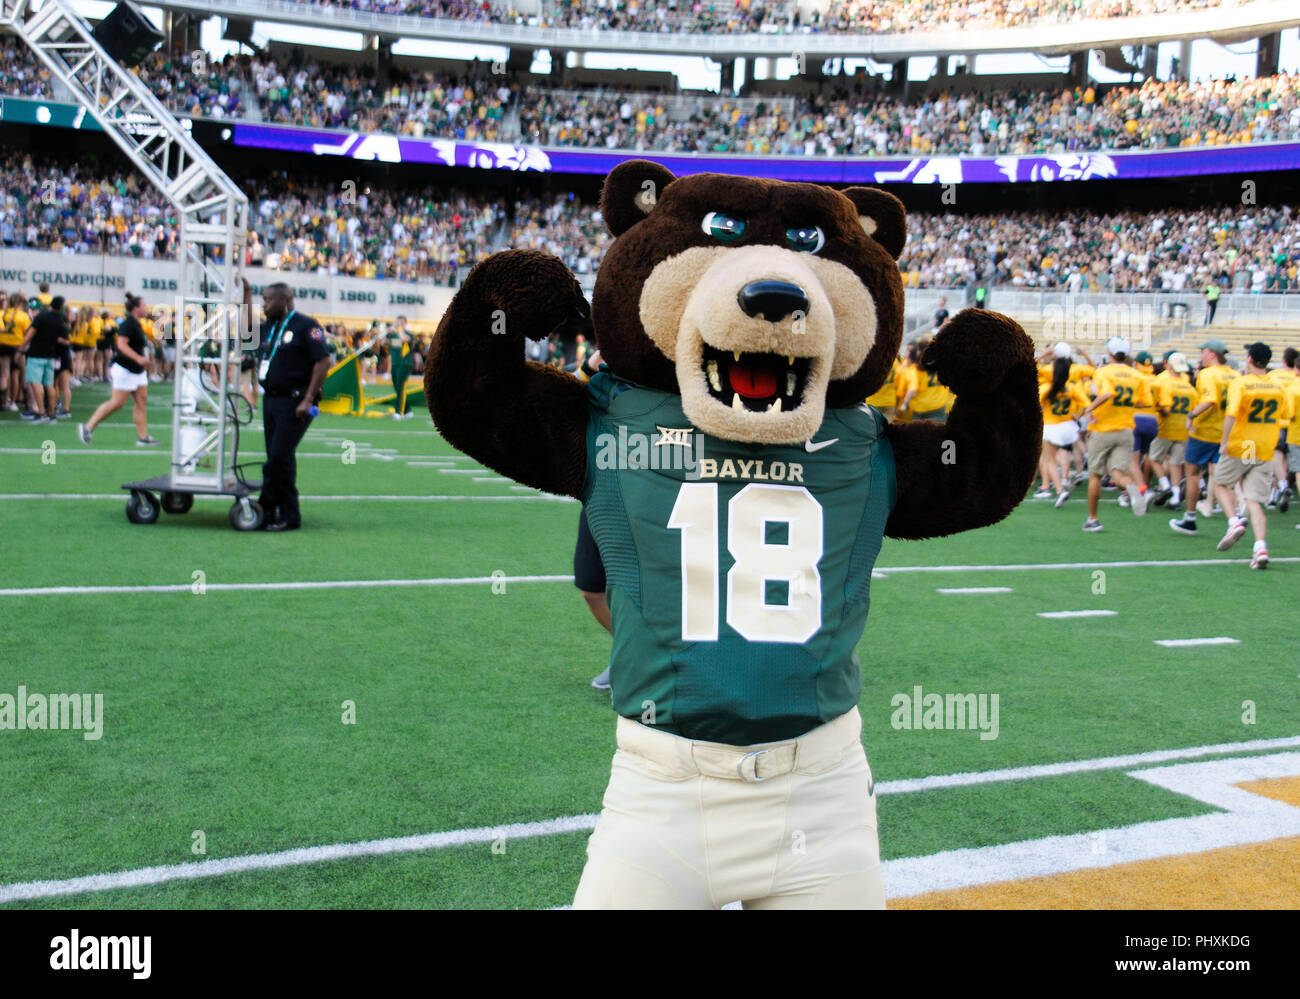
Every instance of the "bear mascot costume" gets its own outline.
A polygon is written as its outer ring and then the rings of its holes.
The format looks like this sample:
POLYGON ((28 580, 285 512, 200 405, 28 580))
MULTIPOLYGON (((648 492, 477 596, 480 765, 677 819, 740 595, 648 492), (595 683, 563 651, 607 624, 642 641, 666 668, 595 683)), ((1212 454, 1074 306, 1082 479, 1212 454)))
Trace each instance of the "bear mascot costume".
POLYGON ((971 308, 949 320, 925 352, 921 364, 956 395, 948 421, 890 424, 863 401, 884 383, 901 346, 904 295, 897 261, 905 242, 904 206, 885 191, 706 174, 676 178, 660 164, 633 160, 617 166, 604 181, 600 210, 614 240, 600 266, 590 309, 572 273, 555 256, 528 250, 500 251, 473 269, 450 305, 427 352, 426 395, 436 427, 450 444, 517 483, 580 499, 605 566, 613 629, 610 672, 618 748, 574 903, 578 908, 709 908, 740 900, 748 908, 885 906, 873 782, 861 739, 859 641, 866 623, 872 569, 884 537, 921 540, 999 522, 1024 498, 1037 466, 1042 426, 1032 342, 1012 320, 971 308), (538 339, 589 314, 604 366, 589 382, 524 359, 524 338, 538 339))

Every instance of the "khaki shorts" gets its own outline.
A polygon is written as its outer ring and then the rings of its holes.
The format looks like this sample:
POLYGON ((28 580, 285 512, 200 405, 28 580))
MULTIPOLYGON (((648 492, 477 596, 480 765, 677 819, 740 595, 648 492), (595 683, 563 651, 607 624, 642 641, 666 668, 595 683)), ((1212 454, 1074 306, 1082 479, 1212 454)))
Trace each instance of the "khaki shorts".
POLYGON ((1244 499, 1267 504, 1273 481, 1271 460, 1265 461, 1246 462, 1238 458, 1227 456, 1220 458, 1215 468, 1214 483, 1230 487, 1241 481, 1244 499))
POLYGON ((1186 448, 1186 440, 1173 441, 1157 436, 1152 442, 1149 452, 1150 459, 1154 461, 1169 462, 1176 465, 1180 465, 1184 463, 1186 448))
POLYGON ((617 749, 600 816, 587 848, 588 859, 574 901, 574 908, 719 908, 738 899, 748 908, 884 908, 885 897, 878 843, 874 784, 860 739, 861 721, 857 708, 795 740, 762 746, 740 747, 684 739, 620 717, 617 724, 617 749))
POLYGON ((1089 473, 1100 476, 1111 471, 1128 472, 1133 451, 1133 432, 1127 429, 1101 433, 1093 431, 1088 434, 1087 456, 1089 473))

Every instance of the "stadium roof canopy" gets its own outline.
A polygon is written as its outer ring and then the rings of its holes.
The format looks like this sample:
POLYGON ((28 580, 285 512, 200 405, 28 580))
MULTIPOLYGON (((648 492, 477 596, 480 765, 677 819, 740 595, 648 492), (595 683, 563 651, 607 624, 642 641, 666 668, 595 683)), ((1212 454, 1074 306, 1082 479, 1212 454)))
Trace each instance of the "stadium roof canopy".
POLYGON ((709 57, 722 62, 739 56, 788 57, 798 52, 808 57, 866 56, 884 62, 910 57, 1007 52, 1033 52, 1056 55, 1118 45, 1207 38, 1231 42, 1266 35, 1300 24, 1300 5, 1294 0, 1268 0, 1201 11, 1012 28, 891 34, 735 33, 662 33, 606 30, 553 29, 417 16, 382 14, 342 7, 319 6, 282 0, 153 0, 152 5, 214 17, 234 17, 372 34, 389 39, 416 39, 564 51, 632 51, 668 55, 709 57))

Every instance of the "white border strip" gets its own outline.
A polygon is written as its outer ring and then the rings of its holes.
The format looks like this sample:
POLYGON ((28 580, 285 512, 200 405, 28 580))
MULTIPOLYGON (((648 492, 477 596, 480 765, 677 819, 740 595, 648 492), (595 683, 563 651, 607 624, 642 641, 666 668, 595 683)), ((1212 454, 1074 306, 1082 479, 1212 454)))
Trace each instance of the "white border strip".
POLYGON ((1088 760, 1036 765, 972 773, 962 773, 876 783, 876 794, 910 793, 935 789, 1062 776, 1080 773, 1125 768, 1178 760, 1184 760, 1223 753, 1243 753, 1300 748, 1300 736, 1265 740, 1256 740, 1099 758, 1088 760))
POLYGON ((1300 754, 1292 753, 1272 756, 1193 763, 1133 772, 1129 776, 1224 810, 1213 814, 1142 822, 1124 827, 976 848, 957 849, 922 857, 897 859, 883 863, 887 897, 895 898, 1092 869, 1263 842, 1300 835, 1300 808, 1231 786, 1245 781, 1291 776, 1300 771, 1300 754))
POLYGON ((1013 589, 1009 587, 976 587, 954 588, 941 588, 936 588, 936 592, 944 594, 957 595, 972 595, 995 594, 1012 593, 1013 589))

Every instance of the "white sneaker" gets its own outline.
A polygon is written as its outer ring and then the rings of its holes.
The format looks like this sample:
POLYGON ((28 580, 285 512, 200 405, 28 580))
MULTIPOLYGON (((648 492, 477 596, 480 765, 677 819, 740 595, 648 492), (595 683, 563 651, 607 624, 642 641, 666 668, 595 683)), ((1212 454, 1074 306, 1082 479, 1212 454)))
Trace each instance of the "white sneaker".
POLYGON ((1052 497, 1052 490, 1045 488, 1038 490, 1033 494, 1033 499, 1047 499, 1052 497))
POLYGON ((1130 505, 1130 498, 1127 491, 1119 494, 1117 501, 1118 505, 1122 508, 1128 508, 1130 505))
POLYGON ((1220 541, 1217 546, 1217 550, 1222 551, 1226 551, 1232 548, 1236 543, 1245 533, 1247 528, 1244 519, 1238 518, 1233 518, 1229 525, 1228 530, 1220 541))
POLYGON ((1250 565, 1250 569, 1266 569, 1269 562, 1269 556, 1266 549, 1256 549, 1253 553, 1250 565))
POLYGON ((1143 491, 1134 483, 1131 482, 1126 488, 1126 492, 1130 500, 1132 511, 1136 517, 1142 517, 1146 513, 1149 500, 1149 493, 1143 491))
POLYGON ((1210 500, 1203 499, 1196 502, 1196 512, 1201 516, 1207 518, 1212 517, 1213 506, 1210 500))

